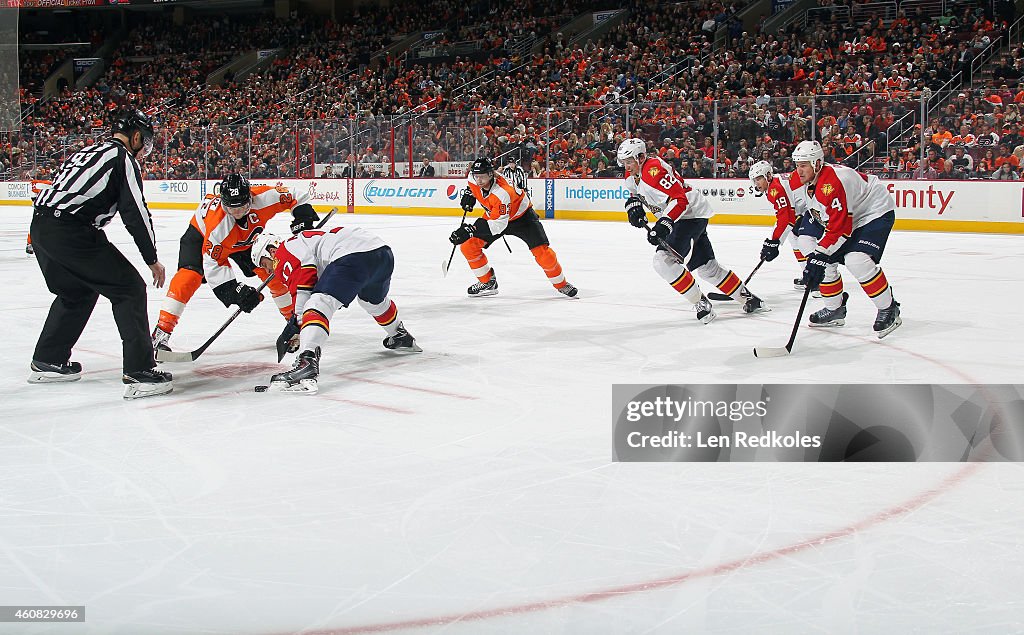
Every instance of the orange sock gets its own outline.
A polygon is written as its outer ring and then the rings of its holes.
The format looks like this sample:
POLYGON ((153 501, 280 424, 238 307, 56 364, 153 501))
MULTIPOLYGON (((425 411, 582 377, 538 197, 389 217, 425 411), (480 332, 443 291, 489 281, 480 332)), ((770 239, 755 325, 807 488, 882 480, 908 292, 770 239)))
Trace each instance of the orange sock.
POLYGON ((492 270, 484 253, 483 248, 486 243, 482 240, 474 237, 463 243, 459 248, 465 257, 473 273, 481 283, 487 283, 492 277, 492 270))
POLYGON ((173 332, 184 309, 188 302, 202 283, 203 276, 193 270, 182 268, 177 271, 170 282, 167 294, 162 304, 157 327, 168 333, 173 332))
POLYGON ((563 287, 567 284, 555 252, 547 245, 542 245, 531 249, 531 252, 534 256, 537 263, 541 266, 552 285, 557 289, 563 287))

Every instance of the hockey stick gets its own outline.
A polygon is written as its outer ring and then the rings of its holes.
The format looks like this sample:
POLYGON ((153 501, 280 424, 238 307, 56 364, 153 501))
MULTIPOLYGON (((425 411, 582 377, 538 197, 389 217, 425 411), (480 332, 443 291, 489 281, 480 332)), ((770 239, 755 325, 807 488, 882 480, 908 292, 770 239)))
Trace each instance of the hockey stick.
MULTIPOLYGON (((227 328, 230 324, 242 314, 243 310, 239 307, 228 319, 205 343, 195 350, 190 352, 176 352, 164 350, 157 350, 155 355, 156 361, 173 363, 190 362, 194 361, 206 351, 209 347, 227 328)), ((257 293, 261 292, 274 278, 274 274, 272 273, 256 290, 257 293)))
MULTIPOLYGON (((446 278, 447 275, 456 250, 458 246, 453 244, 452 250, 449 259, 446 261, 442 260, 442 277, 446 278)), ((460 227, 465 224, 465 220, 469 210, 464 209, 464 213, 461 221, 460 222, 460 227)))
POLYGON ((758 358, 777 357, 785 356, 791 354, 796 337, 805 309, 808 298, 811 292, 809 284, 805 289, 804 293, 789 340, 785 347, 780 348, 766 347, 755 347, 753 350, 754 356, 758 358))
MULTIPOLYGON (((713 300, 720 301, 734 300, 733 296, 728 296, 724 294, 713 292, 707 294, 708 298, 713 300)), ((758 270, 766 261, 762 258, 759 262, 743 282, 743 287, 744 289, 754 275, 758 270)))
MULTIPOLYGON (((177 363, 190 362, 194 361, 204 353, 207 349, 226 329, 231 323, 241 315, 242 309, 238 308, 232 315, 205 343, 195 350, 190 352, 177 352, 162 350, 157 350, 155 354, 156 361, 161 362, 177 363)), ((322 228, 326 223, 337 211, 337 207, 335 207, 317 224, 316 229, 322 228)), ((269 277, 255 290, 258 294, 274 279, 274 275, 272 272, 269 277)))

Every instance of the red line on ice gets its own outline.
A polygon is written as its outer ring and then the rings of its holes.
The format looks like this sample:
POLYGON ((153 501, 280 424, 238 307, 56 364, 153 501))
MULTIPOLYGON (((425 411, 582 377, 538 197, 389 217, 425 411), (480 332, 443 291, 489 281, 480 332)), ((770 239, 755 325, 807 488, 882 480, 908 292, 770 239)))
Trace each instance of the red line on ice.
POLYGON ((530 613, 576 604, 596 602, 673 586, 699 579, 707 578, 763 564, 852 536, 859 532, 915 511, 964 481, 982 467, 983 463, 970 463, 931 488, 922 492, 907 500, 848 525, 783 547, 672 576, 596 591, 483 610, 390 622, 308 631, 302 631, 300 635, 343 635, 384 632, 393 630, 436 626, 530 613))

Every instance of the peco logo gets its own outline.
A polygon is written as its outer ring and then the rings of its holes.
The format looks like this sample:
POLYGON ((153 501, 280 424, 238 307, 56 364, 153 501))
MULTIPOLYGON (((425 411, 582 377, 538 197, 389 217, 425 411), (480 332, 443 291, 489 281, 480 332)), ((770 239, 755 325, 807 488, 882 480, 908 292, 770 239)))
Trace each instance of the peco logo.
POLYGON ((177 182, 162 182, 159 188, 162 192, 169 193, 176 193, 187 194, 189 191, 189 183, 184 181, 177 182))
POLYGON ((371 204, 376 202, 373 198, 411 198, 415 199, 426 198, 430 198, 437 192, 437 188, 411 187, 384 185, 376 185, 376 180, 370 180, 364 187, 363 192, 364 198, 371 204))

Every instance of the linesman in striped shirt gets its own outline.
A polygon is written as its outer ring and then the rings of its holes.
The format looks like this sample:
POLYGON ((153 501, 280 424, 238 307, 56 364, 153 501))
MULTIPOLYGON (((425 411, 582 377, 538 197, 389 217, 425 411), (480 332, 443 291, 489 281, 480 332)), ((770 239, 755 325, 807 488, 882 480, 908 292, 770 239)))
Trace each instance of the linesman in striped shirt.
POLYGON ((82 364, 70 360, 72 349, 82 334, 100 295, 110 300, 123 347, 123 378, 126 400, 171 392, 172 375, 157 370, 149 332, 146 285, 136 268, 107 238, 103 229, 118 212, 150 270, 156 287, 163 287, 166 267, 158 261, 152 218, 145 201, 139 161, 152 152, 154 131, 151 119, 140 111, 126 113, 114 122, 112 139, 79 150, 63 163, 50 186, 35 201, 31 230, 37 261, 50 291, 57 296, 50 309, 32 357, 30 383, 75 381, 81 378, 82 364))

